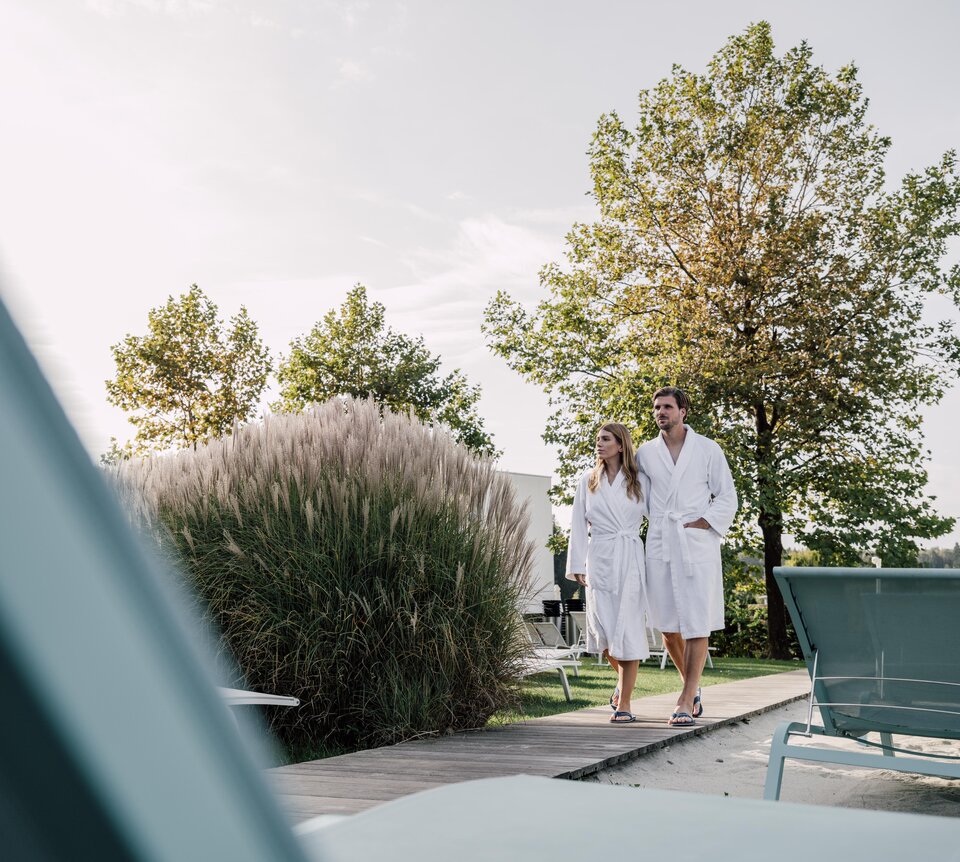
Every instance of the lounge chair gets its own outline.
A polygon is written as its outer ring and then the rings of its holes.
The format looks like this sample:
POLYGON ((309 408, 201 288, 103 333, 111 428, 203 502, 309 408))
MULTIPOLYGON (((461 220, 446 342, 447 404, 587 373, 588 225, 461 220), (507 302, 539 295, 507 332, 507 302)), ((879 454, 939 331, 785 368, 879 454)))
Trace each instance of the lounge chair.
POLYGON ((569 615, 574 631, 576 634, 576 638, 569 638, 573 642, 572 646, 576 648, 581 648, 586 652, 586 611, 570 611, 569 615))
POLYGON ((555 670, 559 673, 565 696, 568 701, 572 700, 566 673, 566 668, 572 668, 575 676, 579 677, 579 651, 566 646, 547 645, 538 627, 544 625, 552 627, 559 637, 559 632, 552 623, 536 623, 527 621, 523 623, 525 632, 530 643, 532 653, 520 668, 521 676, 528 676, 555 670))
POLYGON ((566 673, 566 667, 578 664, 568 660, 561 660, 538 657, 534 656, 526 659, 520 668, 520 676, 523 677, 547 672, 558 671, 562 687, 567 701, 573 701, 566 673))
POLYGON ((296 697, 276 695, 224 687, 219 687, 218 690, 223 701, 229 706, 256 705, 272 705, 292 707, 298 706, 301 702, 296 697))
POLYGON ((785 758, 877 768, 960 779, 960 759, 922 754, 893 744, 894 735, 960 740, 960 570, 941 569, 781 568, 773 570, 794 624, 812 682, 807 722, 783 722, 774 734, 764 794, 767 799, 779 799, 785 758), (790 744, 792 736, 846 738, 854 740, 852 750, 790 744), (816 706, 823 726, 812 724, 816 706), (879 734, 879 741, 864 739, 870 733, 879 734))
POLYGON ((453 784, 414 794, 332 823, 309 821, 296 829, 306 848, 328 862, 347 862, 388 857, 396 862, 478 862, 482 860, 538 860, 616 858, 609 848, 636 848, 627 855, 678 862, 770 862, 805 862, 812 858, 833 862, 868 859, 872 862, 898 862, 913 858, 956 860, 960 826, 954 818, 783 803, 774 805, 753 799, 715 797, 706 794, 636 788, 514 775, 453 784))

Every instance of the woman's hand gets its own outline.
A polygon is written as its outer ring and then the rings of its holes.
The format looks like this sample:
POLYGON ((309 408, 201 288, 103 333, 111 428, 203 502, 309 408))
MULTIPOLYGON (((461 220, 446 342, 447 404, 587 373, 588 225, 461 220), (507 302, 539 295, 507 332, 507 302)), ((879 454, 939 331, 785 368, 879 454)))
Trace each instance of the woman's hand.
POLYGON ((577 584, 581 586, 587 586, 585 574, 573 574, 573 577, 577 584))
POLYGON ((711 528, 710 523, 705 518, 701 517, 695 521, 686 523, 682 526, 686 528, 702 529, 706 530, 711 528))

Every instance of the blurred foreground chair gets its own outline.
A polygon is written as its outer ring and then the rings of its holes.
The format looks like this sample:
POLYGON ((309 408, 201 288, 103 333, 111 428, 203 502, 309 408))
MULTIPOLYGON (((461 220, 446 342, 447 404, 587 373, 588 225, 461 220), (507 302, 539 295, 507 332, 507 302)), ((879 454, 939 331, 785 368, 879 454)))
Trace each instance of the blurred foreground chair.
POLYGON ((4 859, 29 860, 270 860, 303 862, 306 858, 259 773, 265 761, 252 734, 242 738, 216 688, 214 664, 199 625, 172 586, 179 581, 138 540, 99 470, 83 448, 6 309, 0 301, 0 678, 3 692, 0 728, 0 823, 4 859))
POLYGON ((766 802, 754 799, 716 797, 702 793, 656 790, 526 776, 510 776, 446 785, 388 803, 326 826, 307 822, 296 829, 307 847, 329 862, 381 859, 388 847, 392 862, 479 862, 483 860, 523 860, 529 862, 563 859, 595 859, 600 846, 626 847, 642 845, 644 857, 689 862, 706 859, 719 862, 804 862, 813 856, 822 862, 848 862, 866 858, 873 862, 897 862, 918 857, 956 860, 960 826, 955 818, 766 802), (566 812, 570 827, 556 826, 558 812, 566 812))
POLYGON ((960 569, 844 569, 784 567, 773 570, 790 613, 811 678, 811 691, 807 722, 783 722, 774 734, 764 793, 766 799, 779 799, 785 758, 868 767, 960 779, 960 757, 934 756, 893 746, 893 735, 960 740, 960 569), (853 739, 851 750, 791 744, 791 737, 853 739), (815 704, 823 726, 812 724, 815 704), (879 734, 879 743, 864 739, 869 732, 879 734))

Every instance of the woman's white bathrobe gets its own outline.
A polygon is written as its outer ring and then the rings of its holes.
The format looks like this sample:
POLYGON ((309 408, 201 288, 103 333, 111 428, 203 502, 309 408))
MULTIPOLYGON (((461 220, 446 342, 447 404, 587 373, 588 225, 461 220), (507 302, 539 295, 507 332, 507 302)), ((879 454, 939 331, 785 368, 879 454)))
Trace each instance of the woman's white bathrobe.
POLYGON ((639 447, 637 454, 638 467, 650 477, 649 525, 646 541, 646 574, 652 624, 662 631, 680 633, 686 638, 707 637, 711 631, 724 628, 724 605, 720 543, 733 521, 738 505, 737 495, 726 458, 717 443, 696 433, 686 425, 687 434, 675 465, 661 434, 639 447), (710 523, 710 529, 686 528, 682 525, 703 517, 710 523))
POLYGON ((645 623, 646 601, 644 575, 644 550, 639 533, 642 519, 646 515, 649 484, 641 473, 642 500, 638 502, 626 494, 625 474, 621 471, 611 485, 604 472, 596 492, 590 492, 587 487, 592 468, 582 475, 575 493, 567 560, 567 578, 572 580, 574 574, 585 574, 588 586, 586 592, 587 651, 597 653, 607 650, 614 658, 626 660, 644 659, 649 656, 645 623))

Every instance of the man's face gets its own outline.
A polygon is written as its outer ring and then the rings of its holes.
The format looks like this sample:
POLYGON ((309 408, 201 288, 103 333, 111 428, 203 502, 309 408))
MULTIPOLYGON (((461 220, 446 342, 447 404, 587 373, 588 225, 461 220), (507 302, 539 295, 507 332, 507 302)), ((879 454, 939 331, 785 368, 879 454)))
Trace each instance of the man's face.
POLYGON ((683 423, 686 416, 686 410, 678 407, 675 397, 671 396, 662 396, 655 399, 654 404, 654 418, 657 425, 661 431, 668 432, 675 427, 683 423))

